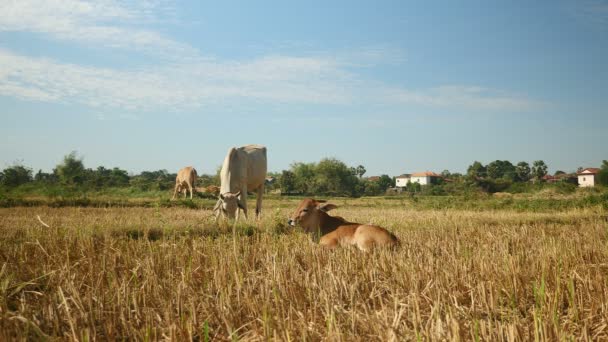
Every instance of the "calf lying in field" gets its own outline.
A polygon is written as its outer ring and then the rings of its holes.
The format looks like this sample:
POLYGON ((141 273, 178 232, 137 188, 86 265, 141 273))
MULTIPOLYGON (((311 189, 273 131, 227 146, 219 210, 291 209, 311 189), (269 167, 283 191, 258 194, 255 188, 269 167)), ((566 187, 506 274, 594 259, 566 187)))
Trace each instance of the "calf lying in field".
POLYGON ((306 232, 320 235, 319 244, 331 248, 344 245, 355 245, 363 251, 367 251, 374 247, 395 247, 399 245, 398 239, 384 228, 376 226, 349 222, 341 217, 327 215, 327 212, 338 207, 325 201, 310 199, 304 199, 300 204, 293 215, 287 222, 291 226, 300 225, 306 232))

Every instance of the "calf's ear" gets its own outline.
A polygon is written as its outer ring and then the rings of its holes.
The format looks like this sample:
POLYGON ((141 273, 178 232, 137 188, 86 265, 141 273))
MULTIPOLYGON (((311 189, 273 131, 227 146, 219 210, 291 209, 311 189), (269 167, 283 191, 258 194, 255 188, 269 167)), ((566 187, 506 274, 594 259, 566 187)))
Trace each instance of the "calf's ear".
POLYGON ((329 203, 324 203, 326 204, 321 204, 317 206, 318 209, 324 212, 328 212, 329 211, 337 208, 337 206, 333 204, 329 203))

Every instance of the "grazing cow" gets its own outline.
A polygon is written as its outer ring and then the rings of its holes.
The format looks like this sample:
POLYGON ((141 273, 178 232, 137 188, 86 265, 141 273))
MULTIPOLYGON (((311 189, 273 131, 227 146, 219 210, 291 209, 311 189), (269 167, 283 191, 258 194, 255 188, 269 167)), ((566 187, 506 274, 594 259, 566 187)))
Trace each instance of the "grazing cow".
POLYGON ((333 248, 344 245, 356 245, 360 250, 367 251, 375 247, 395 247, 399 245, 399 242, 395 235, 383 228, 378 226, 355 223, 346 221, 344 218, 336 216, 330 216, 327 212, 338 207, 323 200, 304 199, 300 204, 293 215, 288 221, 289 226, 293 226, 300 225, 307 233, 313 233, 319 240, 319 244, 329 248, 333 248))
POLYGON ((190 192, 190 199, 192 199, 196 181, 197 179, 197 172, 193 167, 189 166, 190 167, 185 167, 180 170, 179 171, 176 177, 176 182, 174 192, 172 199, 175 199, 176 193, 184 193, 184 197, 188 197, 187 196, 188 189, 190 192))
POLYGON ((261 212, 262 198, 267 169, 267 158, 266 147, 259 145, 247 145, 239 148, 231 148, 228 152, 223 163, 220 174, 220 178, 221 184, 219 198, 214 210, 216 214, 216 220, 221 215, 238 220, 239 207, 243 212, 247 219, 247 205, 246 200, 248 191, 257 191, 256 214, 256 218, 259 218, 261 212))

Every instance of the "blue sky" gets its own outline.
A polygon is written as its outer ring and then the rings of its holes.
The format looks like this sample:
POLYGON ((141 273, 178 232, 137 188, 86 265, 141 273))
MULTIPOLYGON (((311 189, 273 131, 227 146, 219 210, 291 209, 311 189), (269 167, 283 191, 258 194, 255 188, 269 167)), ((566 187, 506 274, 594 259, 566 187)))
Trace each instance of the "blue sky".
POLYGON ((564 1, 379 1, 369 2, 347 1, 149 1, 3 0, 0 7, 0 168, 20 161, 31 168, 49 171, 70 151, 77 150, 88 167, 115 166, 134 172, 163 169, 175 172, 183 166, 193 165, 202 173, 213 173, 230 147, 256 143, 268 146, 269 170, 280 171, 296 161, 310 162, 333 156, 351 165, 365 165, 369 175, 385 173, 391 175, 425 170, 463 172, 475 159, 485 163, 498 159, 516 162, 543 159, 552 171, 599 165, 608 155, 608 1, 592 0, 564 1))

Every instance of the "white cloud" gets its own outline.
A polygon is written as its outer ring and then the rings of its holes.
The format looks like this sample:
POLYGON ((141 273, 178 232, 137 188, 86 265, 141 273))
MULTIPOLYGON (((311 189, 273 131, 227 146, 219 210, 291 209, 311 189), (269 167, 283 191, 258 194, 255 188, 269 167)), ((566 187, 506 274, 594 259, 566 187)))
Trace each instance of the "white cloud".
POLYGON ((0 65, 5 66, 0 73, 0 94, 24 99, 50 102, 79 103, 94 107, 115 107, 130 110, 147 110, 159 107, 178 110, 199 107, 235 99, 242 99, 275 103, 315 103, 340 105, 370 103, 417 106, 459 108, 496 111, 507 110, 523 111, 533 109, 541 105, 524 97, 506 94, 478 87, 460 86, 447 86, 421 90, 413 90, 391 87, 373 82, 366 82, 348 71, 340 64, 333 60, 308 57, 304 58, 279 56, 265 57, 246 62, 222 62, 211 60, 195 63, 133 71, 106 69, 67 64, 45 59, 22 56, 0 49, 0 65))
POLYGON ((82 0, 5 0, 0 3, 0 31, 21 31, 39 33, 47 37, 83 44, 92 44, 102 49, 117 48, 140 51, 171 58, 158 65, 128 70, 95 67, 64 63, 57 60, 25 56, 0 48, 0 95, 45 102, 76 103, 98 108, 118 108, 128 111, 160 109, 176 111, 220 103, 236 103, 240 99, 271 104, 296 103, 343 105, 377 104, 405 107, 417 106, 493 110, 529 110, 539 104, 522 97, 470 86, 444 86, 428 89, 405 89, 368 80, 361 76, 360 68, 381 64, 397 64, 403 62, 403 52, 381 45, 356 49, 349 53, 317 53, 311 56, 274 55, 270 54, 248 60, 221 60, 206 58, 191 46, 174 41, 153 30, 140 28, 144 24, 157 21, 160 13, 171 12, 163 3, 149 1, 133 3, 105 0, 91 2, 82 0))
POLYGON ((131 49, 160 55, 164 57, 179 58, 197 56, 196 50, 189 46, 175 41, 164 36, 153 30, 139 28, 143 23, 156 21, 154 14, 158 6, 149 1, 139 2, 129 6, 125 3, 108 0, 91 1, 73 0, 5 0, 0 3, 0 31, 16 31, 38 33, 54 39, 84 43, 98 47, 131 49))
POLYGON ((0 49, 0 64, 4 66, 0 74, 0 94, 24 99, 51 102, 80 103, 95 107, 116 107, 128 109, 150 109, 159 107, 182 109, 188 107, 198 107, 232 98, 243 98, 255 100, 313 103, 343 103, 350 98, 339 86, 347 77, 329 61, 306 58, 282 57, 268 57, 245 63, 208 61, 134 71, 127 71, 90 67, 61 63, 52 60, 22 56, 0 49))

